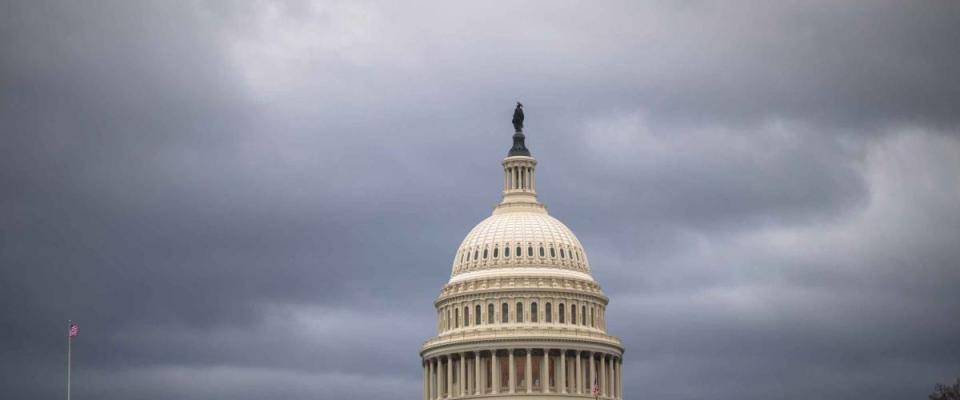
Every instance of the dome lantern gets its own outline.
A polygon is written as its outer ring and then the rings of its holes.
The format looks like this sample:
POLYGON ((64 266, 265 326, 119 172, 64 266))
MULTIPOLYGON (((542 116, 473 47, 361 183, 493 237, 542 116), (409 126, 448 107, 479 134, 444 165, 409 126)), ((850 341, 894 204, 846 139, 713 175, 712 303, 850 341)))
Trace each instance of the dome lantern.
POLYGON ((530 208, 543 210, 543 206, 538 201, 536 195, 535 172, 537 161, 532 157, 530 152, 525 145, 525 137, 522 131, 524 118, 522 104, 518 102, 514 113, 513 122, 515 129, 513 137, 513 145, 502 163, 504 170, 504 184, 503 197, 500 205, 494 213, 519 209, 511 206, 524 206, 523 211, 530 211, 530 208))

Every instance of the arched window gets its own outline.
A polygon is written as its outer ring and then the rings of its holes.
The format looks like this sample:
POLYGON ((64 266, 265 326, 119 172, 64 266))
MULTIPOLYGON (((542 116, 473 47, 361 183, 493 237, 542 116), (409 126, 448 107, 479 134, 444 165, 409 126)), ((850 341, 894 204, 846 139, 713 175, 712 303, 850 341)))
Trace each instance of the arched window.
POLYGON ((483 258, 486 259, 488 255, 488 250, 486 249, 484 249, 483 254, 483 258))
POLYGON ((468 261, 468 263, 471 259, 469 251, 466 251, 466 261, 468 261))
POLYGON ((504 253, 504 257, 510 258, 510 250, 509 246, 505 246, 504 253))
POLYGON ((448 309, 446 313, 446 318, 444 322, 445 328, 447 330, 449 330, 451 326, 451 313, 449 309, 448 309))
POLYGON ((516 305, 516 322, 521 323, 523 322, 523 306, 522 302, 517 302, 516 305))
POLYGON ((561 323, 565 323, 565 307, 562 303, 558 305, 558 311, 559 317, 558 322, 561 323))
POLYGON ((493 324, 495 321, 495 315, 494 317, 495 308, 493 304, 491 303, 492 304, 488 304, 488 311, 487 309, 488 314, 487 318, 488 322, 488 324, 493 324))
POLYGON ((459 328, 459 309, 455 309, 454 312, 454 326, 455 328, 459 328))
POLYGON ((591 307, 590 312, 590 325, 591 327, 595 327, 594 313, 594 309, 595 308, 591 307))
POLYGON ((571 324, 576 324, 577 322, 577 309, 575 305, 572 305, 570 309, 571 313, 571 324))
POLYGON ((481 311, 482 309, 480 305, 476 305, 475 310, 475 325, 479 326, 481 324, 482 320, 481 311))
POLYGON ((553 247, 552 246, 550 249, 550 257, 555 259, 556 255, 555 251, 553 247))
POLYGON ((475 260, 478 259, 479 253, 478 249, 477 251, 476 249, 473 255, 473 259, 475 260))
POLYGON ((509 319, 508 317, 509 311, 509 307, 507 303, 503 303, 502 306, 502 323, 508 323, 509 319))
POLYGON ((531 257, 533 256, 533 250, 532 246, 529 246, 528 249, 528 256, 531 257))
POLYGON ((531 322, 535 322, 534 323, 538 322, 538 306, 536 302, 531 303, 531 322))
POLYGON ((516 251, 515 253, 517 257, 521 257, 522 255, 522 250, 520 246, 518 246, 516 247, 516 251))
POLYGON ((465 327, 469 326, 470 320, 470 310, 468 306, 463 307, 464 314, 463 312, 464 318, 464 325, 465 327))
POLYGON ((544 250, 545 249, 541 246, 539 250, 540 257, 544 257, 545 255, 544 250))
POLYGON ((460 261, 463 262, 464 262, 465 255, 464 252, 461 252, 461 256, 460 261))
POLYGON ((493 252, 493 258, 497 258, 499 256, 499 252, 498 247, 496 247, 493 252))
POLYGON ((552 322, 552 308, 551 303, 547 302, 545 306, 545 322, 550 323, 552 322))
POLYGON ((581 325, 586 325, 586 310, 585 306, 581 306, 581 325))
POLYGON ((564 248, 563 250, 562 248, 559 250, 560 256, 562 259, 565 258, 564 248))

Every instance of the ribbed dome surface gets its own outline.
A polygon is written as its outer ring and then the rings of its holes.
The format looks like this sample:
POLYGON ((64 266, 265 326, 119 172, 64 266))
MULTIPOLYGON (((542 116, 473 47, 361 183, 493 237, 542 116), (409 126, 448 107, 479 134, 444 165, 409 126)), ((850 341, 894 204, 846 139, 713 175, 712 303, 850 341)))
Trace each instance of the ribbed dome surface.
POLYGON ((453 263, 452 278, 462 273, 480 270, 538 267, 546 267, 590 273, 589 264, 580 242, 568 227, 542 210, 532 211, 497 213, 489 217, 474 227, 462 242, 453 263))

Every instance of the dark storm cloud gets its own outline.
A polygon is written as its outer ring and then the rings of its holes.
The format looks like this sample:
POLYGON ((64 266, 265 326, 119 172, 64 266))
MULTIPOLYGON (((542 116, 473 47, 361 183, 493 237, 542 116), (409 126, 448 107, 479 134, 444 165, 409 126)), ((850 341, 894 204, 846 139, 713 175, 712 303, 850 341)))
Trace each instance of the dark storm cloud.
POLYGON ((64 320, 80 319, 83 332, 75 353, 74 396, 104 398, 412 398, 420 395, 417 348, 434 330, 433 299, 449 274, 450 258, 462 236, 496 204, 500 182, 499 160, 507 150, 511 103, 519 98, 528 105, 528 142, 540 163, 538 188, 553 214, 570 225, 588 249, 594 272, 611 297, 610 329, 627 344, 627 394, 661 398, 845 398, 866 392, 877 398, 922 397, 932 384, 960 374, 958 336, 957 254, 960 151, 958 136, 960 10, 954 3, 726 3, 455 5, 283 2, 169 4, 165 2, 26 2, 3 5, 0 14, 0 230, 0 395, 14 399, 61 395, 64 320))

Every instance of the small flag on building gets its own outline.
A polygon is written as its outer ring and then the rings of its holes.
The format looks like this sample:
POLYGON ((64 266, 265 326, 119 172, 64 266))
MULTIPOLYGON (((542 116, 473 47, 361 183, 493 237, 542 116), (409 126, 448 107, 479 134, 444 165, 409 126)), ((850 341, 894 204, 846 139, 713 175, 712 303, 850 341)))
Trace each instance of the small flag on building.
POLYGON ((68 335, 69 338, 77 337, 79 332, 79 328, 77 324, 75 323, 71 323, 69 328, 68 335))
POLYGON ((592 394, 595 398, 599 396, 600 390, 597 380, 596 376, 595 379, 595 381, 592 390, 592 394))

